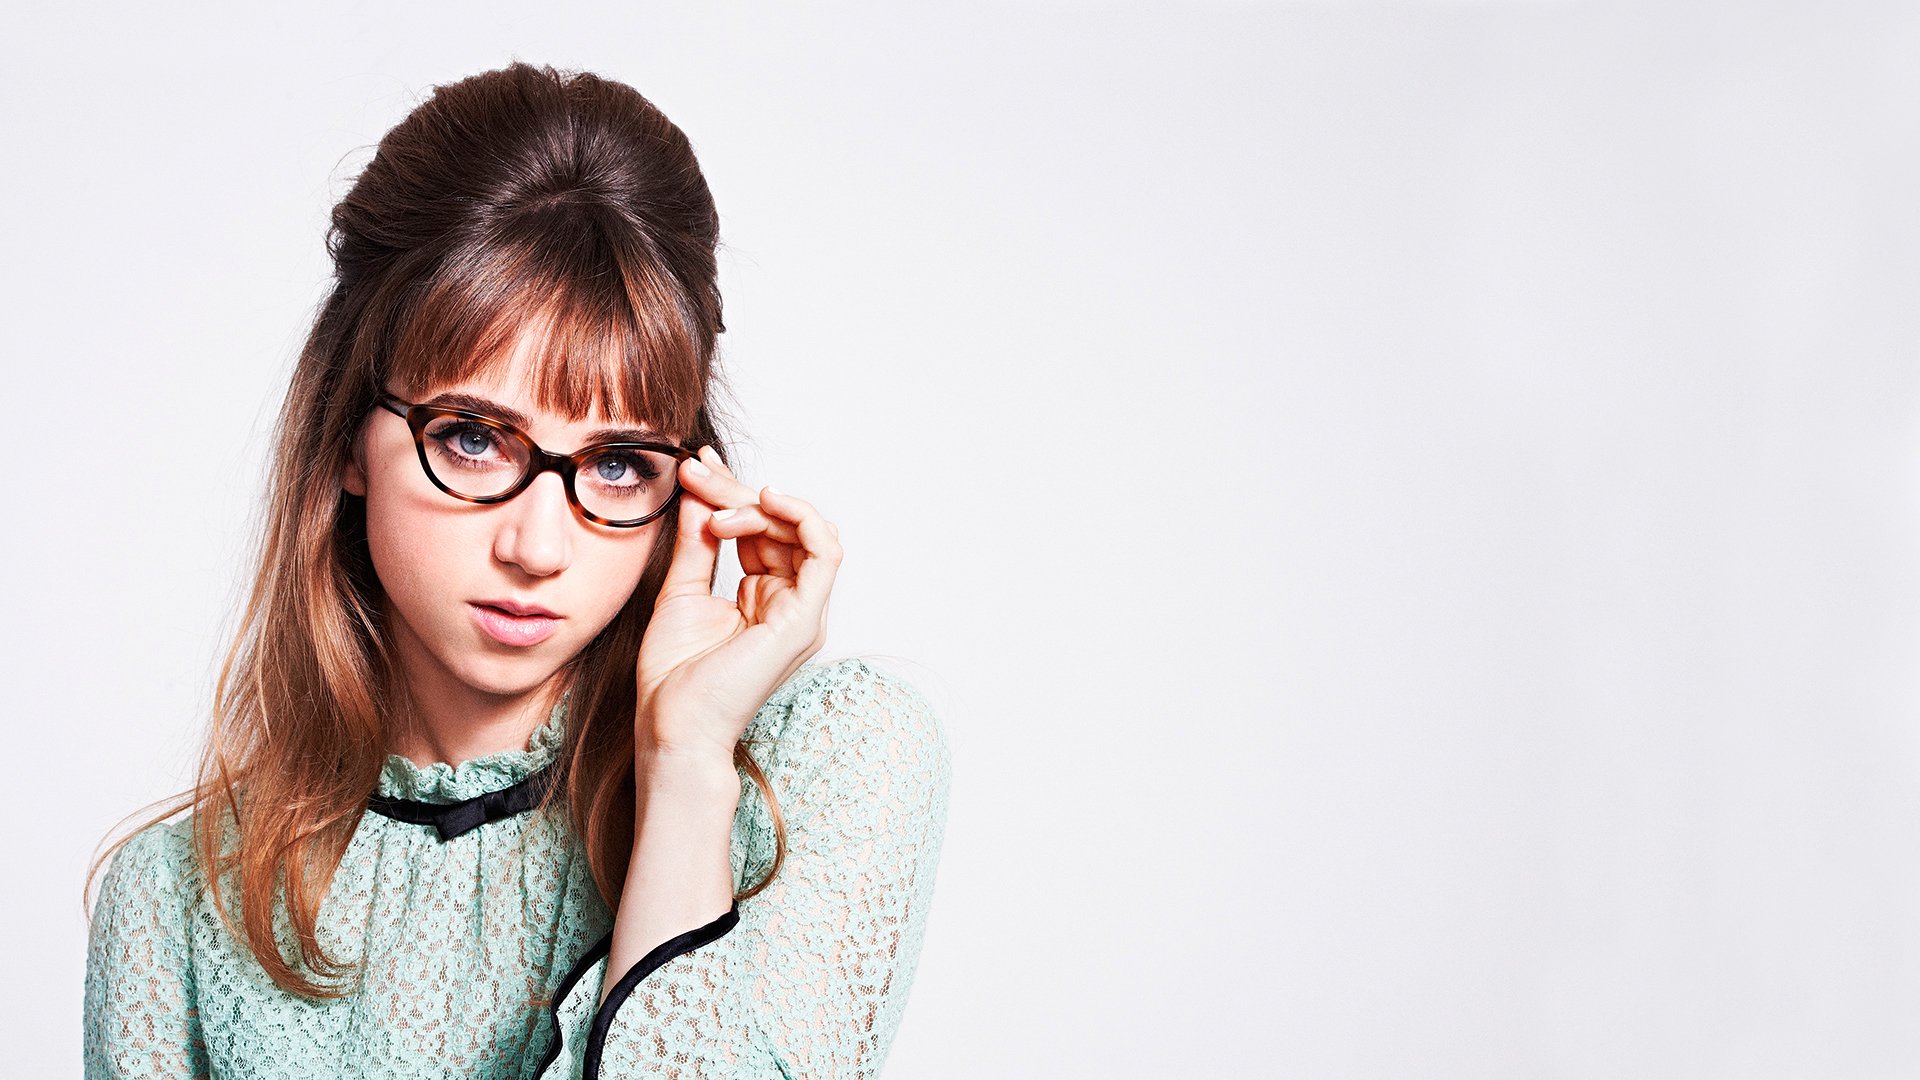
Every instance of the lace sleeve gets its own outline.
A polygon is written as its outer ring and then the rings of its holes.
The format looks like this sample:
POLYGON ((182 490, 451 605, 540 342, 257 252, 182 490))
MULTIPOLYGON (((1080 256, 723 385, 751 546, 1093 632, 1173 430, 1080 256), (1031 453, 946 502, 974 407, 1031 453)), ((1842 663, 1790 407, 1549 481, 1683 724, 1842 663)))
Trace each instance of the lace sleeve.
POLYGON ((554 997, 557 1041, 538 1075, 543 1080, 657 1076, 696 1080, 753 1077, 872 1077, 878 1075, 903 1014, 927 922, 943 834, 952 765, 942 726, 924 698, 905 681, 855 658, 834 664, 812 690, 797 696, 780 741, 794 740, 790 789, 775 779, 788 829, 788 857, 770 886, 713 922, 663 943, 623 977, 596 1011, 610 935, 582 957, 554 997))
POLYGON ((187 914, 191 843, 186 827, 159 823, 145 829, 117 851, 104 875, 91 920, 84 986, 84 1076, 90 1080, 109 1078, 205 1077, 209 1072, 195 1007, 189 956, 187 914))

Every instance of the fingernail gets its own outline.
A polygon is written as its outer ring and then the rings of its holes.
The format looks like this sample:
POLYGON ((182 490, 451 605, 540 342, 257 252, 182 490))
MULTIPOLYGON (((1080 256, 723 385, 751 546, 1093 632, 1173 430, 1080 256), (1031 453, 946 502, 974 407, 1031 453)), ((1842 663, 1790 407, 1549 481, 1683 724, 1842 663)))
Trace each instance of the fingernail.
POLYGON ((712 517, 717 520, 725 519, 731 516, 735 513, 735 508, 726 508, 713 513, 712 517))
POLYGON ((691 473, 697 476, 710 476, 711 470, 697 457, 688 458, 688 468, 691 473))
POLYGON ((764 491, 778 495, 782 495, 783 493, 770 484, 765 486, 764 491))

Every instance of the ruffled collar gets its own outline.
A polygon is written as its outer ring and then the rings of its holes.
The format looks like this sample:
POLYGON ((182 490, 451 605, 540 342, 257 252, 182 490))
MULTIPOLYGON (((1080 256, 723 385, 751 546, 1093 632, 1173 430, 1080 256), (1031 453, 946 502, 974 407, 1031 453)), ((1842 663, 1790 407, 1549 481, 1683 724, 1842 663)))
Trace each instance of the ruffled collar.
POLYGON ((511 786, 551 764, 557 757, 564 734, 568 692, 554 707, 546 721, 531 734, 527 749, 503 751, 458 763, 437 762, 423 766, 402 755, 389 753, 378 780, 377 793, 392 798, 435 803, 456 803, 511 786))

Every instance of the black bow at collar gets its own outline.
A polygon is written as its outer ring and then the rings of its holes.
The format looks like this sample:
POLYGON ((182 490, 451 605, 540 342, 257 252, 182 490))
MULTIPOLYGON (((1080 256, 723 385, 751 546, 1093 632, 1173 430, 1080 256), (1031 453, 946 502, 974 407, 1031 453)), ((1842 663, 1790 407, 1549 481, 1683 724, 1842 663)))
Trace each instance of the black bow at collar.
POLYGON ((537 804, 552 780, 552 766, 546 766, 513 785, 454 803, 434 803, 396 798, 375 793, 368 799, 368 809, 393 819, 414 824, 433 824, 443 842, 483 825, 530 810, 537 804))

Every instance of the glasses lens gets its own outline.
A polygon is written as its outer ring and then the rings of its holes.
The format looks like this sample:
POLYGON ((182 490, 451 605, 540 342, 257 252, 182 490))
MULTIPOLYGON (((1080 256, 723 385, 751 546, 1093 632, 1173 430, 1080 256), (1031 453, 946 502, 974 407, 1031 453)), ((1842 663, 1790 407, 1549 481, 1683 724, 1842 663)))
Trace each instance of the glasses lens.
POLYGON ((575 476, 576 495, 585 510, 607 521, 620 522, 643 518, 657 510, 674 492, 677 462, 673 455, 632 446, 612 445, 597 451, 581 464, 575 476))
POLYGON ((449 489, 471 498, 488 498, 505 492, 517 482, 528 466, 530 455, 526 445, 508 432, 484 423, 459 417, 436 417, 427 423, 422 433, 427 462, 435 478, 449 489))

